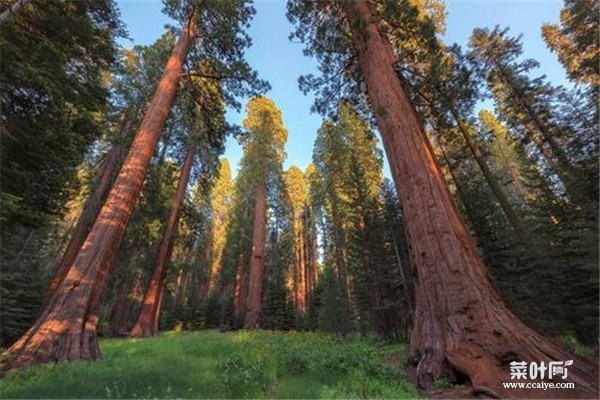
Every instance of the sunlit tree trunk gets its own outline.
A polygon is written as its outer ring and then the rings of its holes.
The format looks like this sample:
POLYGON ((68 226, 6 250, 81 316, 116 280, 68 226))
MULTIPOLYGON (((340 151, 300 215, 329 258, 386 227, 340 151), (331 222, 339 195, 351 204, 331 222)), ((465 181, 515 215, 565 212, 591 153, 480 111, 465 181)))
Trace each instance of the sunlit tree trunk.
POLYGON ((263 176, 258 183, 256 193, 253 239, 252 255, 250 269, 248 296, 246 304, 246 312, 244 324, 244 329, 253 329, 258 328, 261 314, 262 298, 262 291, 264 271, 264 265, 267 211, 266 204, 267 190, 265 180, 263 176))
POLYGON ((244 303, 245 295, 245 289, 244 291, 245 284, 244 263, 243 250, 239 255, 233 294, 234 308, 234 314, 237 320, 241 318, 244 303))
POLYGON ((156 91, 133 142, 128 155, 101 211, 65 278, 60 284, 32 327, 2 355, 2 368, 21 368, 36 363, 63 360, 94 360, 100 356, 96 331, 99 303, 130 218, 138 199, 147 170, 175 95, 183 64, 195 34, 194 24, 188 23, 184 28, 169 58, 156 91))
POLYGON ((82 212, 73 230, 68 244, 59 263, 56 268, 46 296, 46 302, 50 299, 67 274, 69 269, 73 264, 77 255, 97 217, 104 200, 119 169, 126 154, 125 150, 126 146, 127 136, 131 130, 135 117, 136 111, 129 109, 125 112, 117 141, 111 147, 105 155, 95 183, 95 188, 85 201, 82 212))
POLYGON ((380 32, 366 0, 340 2, 341 10, 349 23, 362 74, 381 135, 404 213, 407 236, 415 269, 416 312, 410 347, 409 374, 422 389, 434 389, 434 380, 442 378, 469 385, 474 394, 498 397, 523 397, 539 396, 550 397, 597 396, 597 371, 587 362, 571 354, 556 341, 545 337, 530 329, 511 313, 491 285, 485 268, 456 206, 404 87, 395 70, 396 60, 388 41, 380 32), (569 371, 569 381, 574 382, 577 390, 529 391, 503 388, 501 383, 510 379, 509 362, 521 360, 532 362, 575 359, 573 369, 569 371))
POLYGON ((158 333, 158 323, 160 312, 160 305, 164 293, 164 289, 167 267, 171 257, 172 252, 173 238, 176 231, 179 220, 180 212, 182 208, 194 160, 195 150, 193 144, 190 144, 181 170, 176 193, 162 239, 156 261, 155 267, 147 288, 142 305, 141 311, 137 321, 130 333, 130 337, 144 337, 153 336, 158 333))
POLYGON ((299 312, 306 312, 306 268, 304 252, 304 234, 302 220, 299 218, 294 220, 295 251, 296 283, 295 287, 296 307, 299 312))

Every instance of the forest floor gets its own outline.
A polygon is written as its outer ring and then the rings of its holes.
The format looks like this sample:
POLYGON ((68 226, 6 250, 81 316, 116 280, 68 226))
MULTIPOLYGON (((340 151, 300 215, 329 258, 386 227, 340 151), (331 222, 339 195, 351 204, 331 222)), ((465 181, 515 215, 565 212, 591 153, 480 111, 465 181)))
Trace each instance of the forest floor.
POLYGON ((198 331, 182 333, 169 332, 151 339, 102 339, 101 344, 103 359, 94 363, 64 363, 33 367, 18 374, 11 374, 0 380, 0 398, 269 398, 392 398, 399 399, 420 397, 413 385, 409 384, 396 364, 388 361, 403 356, 405 349, 403 345, 388 345, 357 338, 337 339, 321 333, 242 331, 221 333, 216 331, 198 331))

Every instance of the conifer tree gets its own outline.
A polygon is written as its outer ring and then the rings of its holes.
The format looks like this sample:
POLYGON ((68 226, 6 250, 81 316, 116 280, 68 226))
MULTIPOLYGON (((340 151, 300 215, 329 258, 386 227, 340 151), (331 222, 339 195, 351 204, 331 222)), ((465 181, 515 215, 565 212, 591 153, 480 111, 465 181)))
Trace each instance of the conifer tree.
POLYGON ((0 234, 0 281, 2 285, 2 316, 0 326, 2 345, 7 347, 24 332, 33 321, 43 301, 43 287, 48 284, 49 259, 54 260, 63 245, 62 218, 67 217, 69 201, 74 201, 78 193, 87 190, 88 179, 79 179, 93 168, 93 158, 88 150, 112 121, 106 77, 117 65, 116 39, 125 34, 113 1, 71 1, 39 2, 22 7, 14 14, 9 11, 18 3, 11 1, 0 1, 0 10, 4 11, 0 28, 0 67, 2 71, 0 109, 2 137, 0 145, 0 204, 2 227, 0 234))
POLYGON ((207 245, 206 256, 210 263, 210 282, 208 288, 209 291, 216 288, 222 264, 222 256, 225 244, 226 234, 233 198, 233 185, 229 161, 225 157, 221 160, 216 181, 211 190, 210 199, 211 224, 210 231, 210 236, 207 245))
POLYGON ((573 130, 568 127, 560 126, 554 118, 550 101, 554 89, 541 78, 531 79, 525 74, 538 64, 532 60, 518 61, 517 57, 523 52, 518 38, 507 37, 507 30, 497 27, 493 30, 475 29, 470 41, 470 56, 480 74, 484 76, 497 104, 500 115, 513 130, 519 132, 521 140, 529 140, 534 144, 552 173, 560 178, 567 194, 573 203, 584 209, 594 208, 598 191, 594 177, 587 174, 575 163, 582 150, 581 144, 573 130))
POLYGON ((248 277, 248 288, 244 324, 244 329, 252 329, 260 326, 261 311, 265 262, 265 247, 267 223, 267 196, 268 184, 274 173, 280 173, 282 161, 285 157, 284 146, 287 139, 287 131, 283 125, 281 113, 270 99, 262 97, 257 97, 250 100, 247 106, 247 115, 244 121, 244 126, 249 135, 244 147, 244 158, 242 162, 242 168, 246 168, 251 175, 255 192, 252 249, 252 255, 248 277))
POLYGON ((306 231, 305 221, 304 217, 306 210, 308 198, 308 188, 304 178, 303 172, 296 166, 292 166, 286 171, 285 180, 285 185, 291 208, 293 225, 294 249, 293 247, 294 261, 290 265, 290 269, 288 272, 287 282, 288 289, 292 291, 294 295, 294 302, 296 310, 301 313, 305 313, 307 309, 308 291, 308 283, 310 279, 308 271, 309 266, 306 263, 307 258, 305 253, 307 249, 305 241, 306 231))

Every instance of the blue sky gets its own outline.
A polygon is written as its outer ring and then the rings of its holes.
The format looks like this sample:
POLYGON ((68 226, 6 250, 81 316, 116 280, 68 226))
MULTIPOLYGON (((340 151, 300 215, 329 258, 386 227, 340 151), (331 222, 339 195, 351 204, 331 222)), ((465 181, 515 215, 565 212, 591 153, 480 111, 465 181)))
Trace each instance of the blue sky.
MULTIPOLYGON (((282 111, 284 122, 288 132, 286 168, 295 164, 302 168, 311 162, 313 145, 317 130, 323 120, 321 116, 309 112, 313 100, 311 96, 305 96, 298 90, 297 79, 300 75, 316 71, 316 63, 302 54, 302 44, 288 42, 288 37, 292 27, 285 16, 285 0, 255 0, 256 13, 249 33, 253 39, 253 45, 247 52, 247 59, 250 65, 259 72, 260 77, 269 81, 273 89, 268 94, 282 111)), ((558 21, 562 0, 446 0, 448 14, 446 38, 447 43, 457 43, 465 47, 472 30, 476 27, 510 26, 512 35, 523 34, 524 55, 538 60, 541 66, 536 74, 545 74, 555 84, 567 84, 566 76, 555 55, 550 52, 541 37, 541 24, 558 21)), ((121 41, 122 46, 129 47, 134 44, 151 44, 160 36, 169 19, 161 13, 162 5, 161 0, 116 0, 132 41, 121 41)), ((235 166, 241 157, 241 148, 231 137, 227 143, 225 155, 235 166)), ((232 123, 241 123, 243 116, 231 110, 227 116, 232 123)))

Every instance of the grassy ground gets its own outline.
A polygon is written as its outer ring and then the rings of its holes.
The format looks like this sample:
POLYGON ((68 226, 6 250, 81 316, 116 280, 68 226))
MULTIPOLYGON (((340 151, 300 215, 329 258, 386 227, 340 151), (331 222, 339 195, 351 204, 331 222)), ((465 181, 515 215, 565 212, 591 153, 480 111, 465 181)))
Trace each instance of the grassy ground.
POLYGON ((187 333, 168 333, 152 339, 122 339, 102 340, 103 359, 95 363, 65 363, 31 368, 21 373, 9 375, 0 381, 0 398, 251 398, 419 398, 413 386, 407 383, 402 372, 384 361, 390 352, 404 350, 400 345, 385 346, 356 339, 337 340, 326 335, 315 333, 278 333, 265 331, 220 333, 213 330, 187 333))

